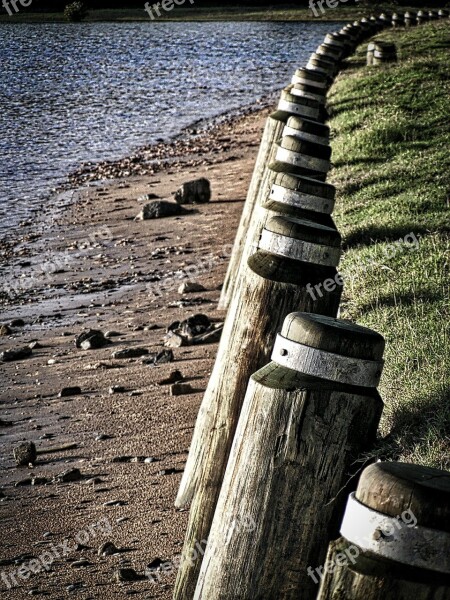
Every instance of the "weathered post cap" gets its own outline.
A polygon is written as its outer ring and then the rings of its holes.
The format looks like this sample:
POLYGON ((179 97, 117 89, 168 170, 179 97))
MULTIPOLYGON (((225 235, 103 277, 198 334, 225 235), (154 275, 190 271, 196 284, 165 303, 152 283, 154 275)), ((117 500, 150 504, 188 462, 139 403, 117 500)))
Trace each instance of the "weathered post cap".
POLYGON ((303 116, 314 119, 318 119, 320 106, 319 102, 315 99, 298 96, 295 95, 290 92, 290 88, 282 90, 280 99, 278 104, 277 111, 282 111, 296 115, 303 116))
POLYGON ((341 237, 336 228, 327 226, 305 219, 282 215, 277 215, 270 218, 263 229, 254 251, 248 260, 249 267, 260 276, 270 280, 301 285, 305 285, 314 277, 322 279, 330 274, 334 276, 341 252, 341 237))
POLYGON ((322 106, 324 106, 326 102, 326 94, 317 88, 311 87, 305 84, 300 84, 296 83, 291 86, 290 91, 293 95, 298 96, 309 98, 316 100, 322 106))
POLYGON ((379 19, 384 22, 385 25, 389 24, 392 20, 392 15, 393 14, 384 12, 380 14, 379 19))
POLYGON ((326 90, 329 86, 329 79, 326 74, 323 74, 313 70, 303 67, 296 70, 292 80, 292 84, 299 83, 304 84, 324 90, 326 90))
POLYGON ((327 56, 333 58, 338 61, 342 58, 343 53, 343 49, 338 47, 334 45, 323 42, 318 46, 316 50, 316 54, 327 56))
POLYGON ((311 69, 328 75, 333 78, 337 71, 337 62, 334 60, 330 60, 328 57, 314 53, 312 53, 310 57, 306 66, 311 69))
POLYGON ((306 141, 290 136, 284 136, 277 145, 275 157, 275 162, 268 166, 275 171, 281 171, 286 170, 284 165, 290 165, 292 171, 302 175, 310 176, 324 181, 331 166, 330 160, 331 154, 331 147, 326 145, 306 141))
POLYGON ((358 41, 362 31, 362 28, 357 24, 349 24, 345 26, 338 32, 348 35, 351 39, 352 39, 354 44, 358 41))
POLYGON ((350 46, 353 47, 353 42, 352 38, 348 34, 336 32, 326 34, 324 39, 324 43, 337 46, 341 48, 346 48, 350 46))
POLYGON ((285 319, 281 333, 277 337, 271 358, 272 363, 259 372, 259 380, 273 381, 277 378, 293 385, 307 385, 305 376, 326 382, 333 382, 333 385, 363 388, 374 388, 378 385, 383 367, 384 340, 381 335, 367 328, 345 321, 315 314, 298 312, 289 314, 285 319))
POLYGON ((269 197, 262 207, 268 210, 277 210, 279 205, 326 214, 332 214, 335 202, 335 189, 332 185, 303 176, 285 173, 278 173, 272 186, 269 197))
POLYGON ((329 144, 330 131, 329 127, 323 123, 302 117, 292 116, 288 120, 283 130, 283 137, 288 135, 309 141, 315 143, 325 145, 329 144))
POLYGON ((450 472, 412 464, 391 462, 380 462, 369 466, 363 471, 355 494, 350 496, 340 532, 346 540, 359 546, 363 551, 413 567, 450 574, 450 472))

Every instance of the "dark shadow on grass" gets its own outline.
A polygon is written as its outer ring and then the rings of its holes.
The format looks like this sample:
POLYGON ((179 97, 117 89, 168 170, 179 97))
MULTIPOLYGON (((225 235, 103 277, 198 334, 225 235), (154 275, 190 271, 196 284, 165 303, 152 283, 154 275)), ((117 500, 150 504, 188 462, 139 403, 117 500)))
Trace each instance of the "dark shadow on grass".
POLYGON ((417 226, 417 224, 411 223, 411 224, 398 227, 380 227, 374 226, 358 229, 349 234, 343 241, 343 249, 346 250, 362 245, 369 246, 376 243, 397 241, 405 238, 408 234, 413 233, 417 236, 419 234, 426 234, 430 231, 424 227, 417 226))
POLYGON ((400 305, 405 306, 409 306, 421 301, 431 303, 443 300, 443 293, 438 294, 424 289, 423 291, 415 292, 414 295, 410 294, 389 294, 379 297, 375 302, 368 302, 359 307, 360 312, 363 313, 373 310, 376 308, 393 307, 400 305))
POLYGON ((347 160, 337 161, 333 162, 333 168, 339 168, 343 166, 349 166, 363 164, 379 164, 386 163, 390 158, 385 158, 379 157, 381 158, 367 157, 363 157, 357 158, 351 160, 347 160))
MULTIPOLYGON (((399 408, 393 415, 393 423, 390 433, 377 444, 376 452, 381 460, 398 460, 402 454, 413 452, 418 443, 425 438, 431 429, 436 430, 437 435, 443 444, 449 444, 450 434, 450 411, 448 401, 450 394, 450 386, 446 385, 426 398, 417 398, 416 402, 412 402, 407 406, 399 408)), ((443 446, 442 455, 446 454, 443 446)), ((448 447, 447 456, 450 449, 448 447)))

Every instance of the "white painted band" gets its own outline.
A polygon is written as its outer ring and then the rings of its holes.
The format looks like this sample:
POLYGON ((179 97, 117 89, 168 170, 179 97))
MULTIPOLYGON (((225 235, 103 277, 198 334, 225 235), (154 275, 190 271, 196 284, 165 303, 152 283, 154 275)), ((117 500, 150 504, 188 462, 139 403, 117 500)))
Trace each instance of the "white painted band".
POLYGON ((378 512, 366 506, 357 500, 353 492, 349 497, 340 532, 347 541, 356 545, 362 550, 371 552, 384 558, 415 567, 422 568, 450 575, 450 533, 420 526, 409 526, 400 518, 393 518, 378 512))
POLYGON ((287 149, 278 146, 276 154, 276 160, 282 162, 303 168, 321 172, 322 173, 326 173, 330 170, 331 166, 330 162, 327 160, 321 159, 287 149))
POLYGON ((308 117, 317 118, 319 113, 318 108, 310 107, 306 106, 302 104, 298 104, 281 99, 278 105, 278 109, 294 114, 303 116, 308 117))
POLYGON ((324 137, 306 132, 287 125, 283 128, 282 137, 289 136, 319 144, 325 145, 329 145, 329 136, 324 137))
POLYGON ((326 99, 325 95, 321 94, 315 94, 310 92, 306 92, 297 88, 293 87, 290 91, 291 94, 297 96, 304 97, 315 100, 321 104, 325 104, 326 100, 326 99))
POLYGON ((384 58, 392 58, 397 56, 397 55, 394 49, 394 51, 387 51, 389 52, 377 50, 375 49, 373 52, 374 57, 377 58, 383 59, 384 58))
POLYGON ((367 360, 347 357, 304 345, 286 338, 278 334, 275 343, 271 360, 279 365, 301 373, 329 381, 361 387, 376 388, 379 382, 384 362, 367 360))
POLYGON ((337 61, 341 58, 342 54, 339 52, 334 52, 331 50, 322 48, 319 46, 316 50, 316 54, 322 55, 326 57, 330 57, 333 59, 337 61))
POLYGON ((289 189, 276 184, 275 183, 272 187, 269 198, 277 202, 306 210, 309 210, 326 214, 331 214, 333 210, 335 202, 334 200, 321 197, 289 189))
POLYGON ((307 85, 312 87, 316 87, 320 89, 326 90, 327 86, 328 87, 326 82, 321 82, 311 79, 307 77, 302 77, 295 74, 294 74, 292 78, 292 82, 293 84, 298 83, 307 85))
POLYGON ((345 42, 339 40, 331 36, 327 35, 324 40, 324 43, 335 46, 340 49, 344 49, 345 47, 345 42))
POLYGON ((325 68, 317 66, 309 62, 308 62, 306 66, 309 69, 316 71, 320 73, 323 73, 327 75, 332 75, 333 72, 335 68, 334 66, 329 68, 325 68))
POLYGON ((340 248, 326 246, 300 240, 279 234, 263 229, 258 245, 258 248, 277 255, 304 262, 327 266, 337 266, 340 258, 341 252, 340 248))

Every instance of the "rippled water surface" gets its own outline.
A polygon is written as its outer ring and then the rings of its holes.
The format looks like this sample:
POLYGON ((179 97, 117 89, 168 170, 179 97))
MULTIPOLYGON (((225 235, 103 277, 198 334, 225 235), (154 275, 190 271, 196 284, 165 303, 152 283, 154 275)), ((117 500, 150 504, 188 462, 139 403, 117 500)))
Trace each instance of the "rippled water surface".
POLYGON ((333 25, 327 23, 149 23, 134 24, 58 24, 0 25, 0 227, 16 223, 27 214, 29 207, 38 205, 51 188, 64 180, 67 174, 82 162, 121 158, 135 148, 176 134, 200 118, 209 118, 250 103, 288 84, 294 68, 303 64, 333 25))

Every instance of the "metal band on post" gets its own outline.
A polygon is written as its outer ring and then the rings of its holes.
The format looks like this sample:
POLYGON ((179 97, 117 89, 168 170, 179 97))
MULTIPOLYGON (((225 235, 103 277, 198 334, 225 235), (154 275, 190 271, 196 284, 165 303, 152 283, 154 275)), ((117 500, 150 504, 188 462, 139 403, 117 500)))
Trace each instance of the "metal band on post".
POLYGON ((336 266, 339 262, 341 251, 339 247, 331 247, 304 241, 286 236, 264 229, 258 244, 258 249, 295 260, 326 266, 336 266))
POLYGON ((362 387, 376 388, 380 380, 384 361, 374 361, 343 356, 294 342, 278 334, 276 340, 271 360, 281 366, 329 381, 362 387))
POLYGON ((384 558, 412 566, 450 575, 450 533, 448 532, 416 525, 412 527, 407 525, 400 520, 383 514, 368 507, 358 501, 353 492, 349 497, 340 532, 347 541, 354 544, 364 551, 368 551, 384 558))
POLYGON ((295 152, 291 150, 279 146, 276 153, 276 161, 283 162, 298 167, 319 171, 323 173, 327 173, 331 166, 330 161, 318 158, 295 152))
POLYGON ((278 106, 278 110, 280 110, 295 114, 312 118, 315 118, 317 115, 317 109, 313 107, 309 107, 302 104, 296 104, 283 99, 280 99, 278 106))
POLYGON ((304 193, 292 190, 276 184, 273 184, 270 194, 269 199, 280 203, 299 208, 327 214, 331 214, 334 207, 335 201, 331 199, 304 193))
POLYGON ((329 140, 325 137, 309 133, 302 130, 297 129, 288 125, 286 125, 283 130, 283 136, 281 137, 289 136, 319 144, 328 145, 329 140))

